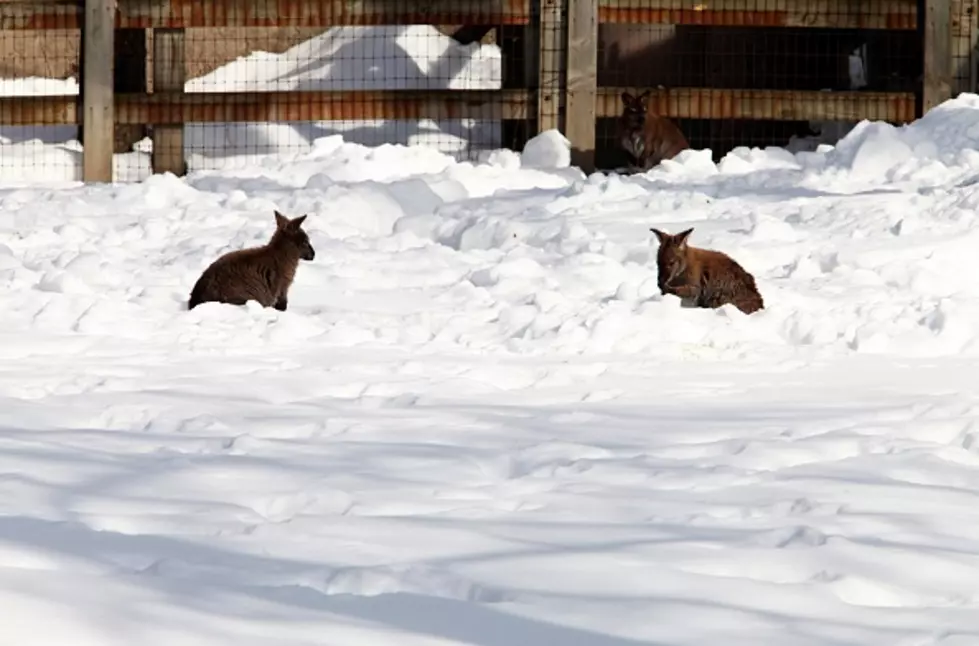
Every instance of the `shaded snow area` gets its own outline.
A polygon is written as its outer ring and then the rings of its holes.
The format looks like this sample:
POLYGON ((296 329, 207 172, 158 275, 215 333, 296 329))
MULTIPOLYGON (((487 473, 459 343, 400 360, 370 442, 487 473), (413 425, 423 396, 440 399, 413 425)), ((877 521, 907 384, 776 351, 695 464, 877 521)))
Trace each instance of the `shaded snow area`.
MULTIPOLYGON (((280 54, 255 52, 184 84, 187 93, 371 90, 485 90, 502 88, 502 57, 498 45, 474 43, 463 45, 429 25, 405 26, 335 27, 280 54)), ((384 144, 425 145, 462 160, 501 146, 500 122, 465 119, 443 120, 371 120, 366 119, 283 123, 214 123, 185 125, 184 150, 190 170, 246 167, 267 154, 305 155, 311 151, 315 139, 341 133, 348 142, 374 146, 384 144)), ((0 126, 0 181, 31 181, 39 178, 64 181, 81 180, 81 146, 74 126, 0 126)), ((76 79, 0 79, 0 96, 76 95, 80 90, 76 79)), ((148 138, 138 143, 133 152, 114 155, 116 181, 134 181, 150 176, 152 143, 148 138)))
POLYGON ((689 151, 642 176, 585 176, 567 165, 567 141, 556 132, 542 134, 522 154, 498 150, 470 164, 426 147, 361 147, 334 136, 317 139, 306 154, 261 157, 248 166, 118 185, 0 188, 0 399, 0 642, 6 646, 544 646, 974 646, 979 643, 979 226, 979 97, 964 94, 905 128, 862 122, 836 147, 793 155, 783 150, 736 150, 715 166, 708 151, 689 151), (202 269, 222 252, 264 242, 273 230, 273 210, 303 214, 317 257, 300 266, 287 311, 208 304, 187 312, 185 298, 202 269), (657 290, 653 226, 673 233, 693 226, 692 244, 728 252, 755 275, 767 308, 749 317, 732 308, 693 310, 657 290))

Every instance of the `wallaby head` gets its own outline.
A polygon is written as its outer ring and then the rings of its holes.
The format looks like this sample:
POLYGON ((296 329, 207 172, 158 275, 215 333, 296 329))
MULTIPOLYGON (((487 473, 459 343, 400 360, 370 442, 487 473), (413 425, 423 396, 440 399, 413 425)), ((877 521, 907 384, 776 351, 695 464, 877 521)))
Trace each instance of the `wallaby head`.
POLYGON ((300 228, 307 215, 304 215, 291 219, 275 211, 276 230, 270 243, 270 247, 284 247, 289 248, 297 252, 300 259, 312 262, 315 256, 315 252, 305 231, 300 228))
POLYGON ((621 121, 626 128, 633 129, 637 131, 641 131, 644 125, 648 109, 648 104, 650 95, 650 91, 648 90, 637 96, 635 96, 628 92, 622 92, 621 97, 623 106, 622 109, 621 121))
POLYGON ((659 247, 657 255, 658 276, 661 290, 672 283, 675 279, 681 276, 687 268, 689 256, 688 251, 688 238, 692 232, 693 227, 674 235, 661 231, 655 228, 649 229, 656 235, 659 241, 659 247))

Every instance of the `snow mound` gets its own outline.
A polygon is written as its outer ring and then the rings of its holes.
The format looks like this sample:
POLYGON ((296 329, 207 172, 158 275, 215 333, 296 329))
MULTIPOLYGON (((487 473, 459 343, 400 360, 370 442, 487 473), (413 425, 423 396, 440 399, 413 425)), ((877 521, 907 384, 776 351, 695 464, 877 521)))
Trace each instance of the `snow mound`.
POLYGON ((497 89, 502 79, 501 54, 498 46, 476 43, 462 45, 430 25, 351 27, 335 27, 280 54, 255 52, 199 78, 187 82, 185 89, 189 92, 255 92, 311 90, 446 89, 497 89))
POLYGON ((553 129, 542 132, 528 140, 521 155, 521 162, 524 167, 531 168, 553 169, 566 167, 570 165, 570 141, 558 131, 553 129))

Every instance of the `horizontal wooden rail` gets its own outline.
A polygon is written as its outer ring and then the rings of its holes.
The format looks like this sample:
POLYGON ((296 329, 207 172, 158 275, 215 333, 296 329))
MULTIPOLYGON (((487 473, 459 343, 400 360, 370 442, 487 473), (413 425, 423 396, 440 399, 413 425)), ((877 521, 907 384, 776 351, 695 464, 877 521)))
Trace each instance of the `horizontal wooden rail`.
POLYGON ((702 25, 709 26, 803 27, 908 30, 914 30, 917 25, 917 0, 628 0, 599 0, 599 23, 702 25))
MULTIPOLYGON (((744 90, 694 88, 673 88, 669 89, 652 89, 649 104, 649 111, 673 118, 710 119, 807 120, 844 120, 855 121, 865 119, 906 123, 915 120, 915 96, 909 92, 832 92, 810 91, 744 90)), ((621 94, 624 90, 637 95, 649 88, 605 88, 598 89, 596 113, 598 117, 612 117, 621 115, 621 94)))
MULTIPOLYGON (((334 91, 243 93, 167 93, 115 95, 115 119, 117 124, 162 124, 229 122, 292 122, 296 121, 453 119, 518 120, 528 119, 528 108, 533 105, 529 90, 458 90, 414 91, 393 90, 389 91, 334 91)), ((7 125, 69 125, 79 123, 78 96, 0 97, 0 123, 7 125)))
MULTIPOLYGON (((323 27, 349 25, 409 25, 413 24, 506 25, 523 25, 529 23, 531 14, 530 0, 119 0, 116 21, 117 28, 205 28, 228 27, 323 27)), ((0 0, 0 30, 78 29, 81 25, 81 3, 74 0, 0 0)))
MULTIPOLYGON (((122 124, 165 124, 207 122, 271 122, 379 119, 526 119, 533 103, 531 93, 525 90, 413 91, 378 91, 158 94, 116 95, 116 122, 122 124)), ((738 90, 695 88, 652 89, 649 110, 672 118, 788 120, 852 120, 869 119, 905 123, 915 120, 915 99, 913 93, 738 90)), ((7 125, 67 125, 79 123, 78 96, 0 97, 0 123, 7 125)), ((642 92, 645 88, 606 88, 597 90, 596 117, 614 117, 621 113, 621 91, 642 92)))
MULTIPOLYGON (((452 24, 526 25, 531 19, 531 0, 158 0, 120 0, 116 22, 118 28, 204 28, 227 27, 324 27, 344 25, 452 24)), ((917 0, 715 0, 599 0, 599 23, 842 28, 912 30, 917 27, 917 0)), ((0 30, 80 29, 80 4, 74 0, 0 0, 0 30)))

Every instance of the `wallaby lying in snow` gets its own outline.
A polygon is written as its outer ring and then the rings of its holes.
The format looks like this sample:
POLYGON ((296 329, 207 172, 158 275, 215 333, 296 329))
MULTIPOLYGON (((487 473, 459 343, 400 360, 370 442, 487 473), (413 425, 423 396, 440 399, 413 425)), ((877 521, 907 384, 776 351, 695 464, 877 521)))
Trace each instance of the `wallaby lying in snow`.
POLYGON ((307 235, 300 227, 307 215, 290 219, 275 211, 276 231, 265 246, 239 250, 227 253, 216 260, 203 272, 192 290, 188 304, 190 310, 203 302, 218 302, 243 306, 248 300, 255 300, 263 306, 285 311, 288 303, 288 291, 293 281, 300 260, 312 261, 316 255, 307 235))
POLYGON ((636 97, 627 92, 622 92, 623 111, 619 119, 619 142, 634 167, 641 172, 647 171, 665 159, 671 159, 690 146, 680 129, 671 121, 665 117, 648 113, 648 103, 650 94, 648 90, 636 97))
POLYGON ((672 294, 697 307, 714 308, 730 303, 747 315, 764 308, 763 300, 758 290, 753 276, 730 257, 721 252, 688 246, 687 240, 694 228, 673 235, 651 228, 659 240, 657 259, 659 288, 663 294, 672 294))

